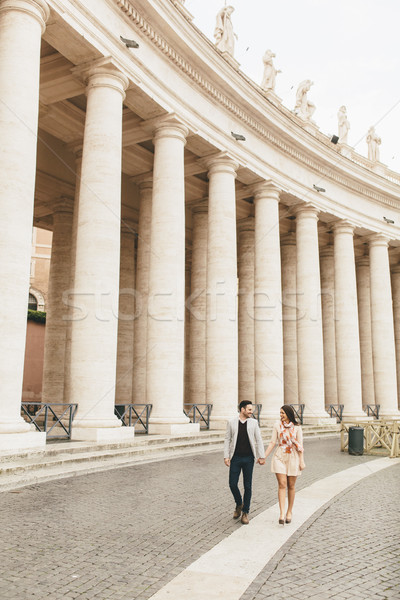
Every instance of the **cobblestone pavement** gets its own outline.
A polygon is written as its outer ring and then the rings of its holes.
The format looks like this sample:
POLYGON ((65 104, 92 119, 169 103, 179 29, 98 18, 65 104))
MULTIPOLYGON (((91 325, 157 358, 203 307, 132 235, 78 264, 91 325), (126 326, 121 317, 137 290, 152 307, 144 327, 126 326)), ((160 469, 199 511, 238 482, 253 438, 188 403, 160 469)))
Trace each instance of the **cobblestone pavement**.
POLYGON ((399 499, 400 489, 400 464, 368 477, 344 492, 317 513, 295 533, 268 564, 241 598, 241 600, 276 600, 294 598, 321 600, 329 599, 342 600, 385 600, 400 598, 400 547, 399 543, 400 525, 399 499))
MULTIPOLYGON (((228 487, 228 470, 223 463, 222 452, 217 452, 141 465, 30 486, 11 492, 0 493, 0 598, 24 600, 36 598, 94 600, 146 600, 196 559, 240 526, 231 516, 233 503, 228 487)), ((371 459, 367 456, 355 457, 339 451, 339 438, 305 441, 307 468, 299 479, 297 489, 306 487, 318 479, 371 459)), ((255 468, 251 517, 276 503, 276 482, 268 466, 255 468)), ((358 505, 353 505, 346 521, 348 527, 358 520, 358 505)), ((383 473, 378 491, 374 496, 376 501, 384 496, 381 482, 386 481, 383 473)), ((379 544, 386 543, 384 533, 379 544)))

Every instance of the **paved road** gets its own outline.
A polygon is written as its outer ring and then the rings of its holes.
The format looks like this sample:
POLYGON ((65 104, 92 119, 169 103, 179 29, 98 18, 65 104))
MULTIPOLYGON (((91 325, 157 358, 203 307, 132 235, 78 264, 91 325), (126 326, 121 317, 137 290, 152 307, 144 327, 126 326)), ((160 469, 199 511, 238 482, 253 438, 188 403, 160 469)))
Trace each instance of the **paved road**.
MULTIPOLYGON (((35 485, 12 492, 0 493, 0 598, 21 600, 39 598, 93 600, 143 600, 148 598, 196 559, 241 525, 231 519, 233 504, 227 485, 228 470, 223 463, 220 452, 189 457, 185 457, 35 485)), ((307 468, 298 481, 298 490, 323 477, 372 458, 353 457, 339 451, 339 439, 306 440, 306 458, 307 468)), ((256 515, 276 502, 276 484, 268 466, 255 468, 254 491, 251 515, 256 515)), ((251 598, 265 599, 264 584, 269 575, 263 573, 251 598)), ((353 505, 350 521, 358 519, 357 507, 353 505)), ((379 482, 379 494, 383 496, 382 480, 386 481, 384 472, 379 482)), ((332 521, 340 526, 341 517, 332 521)))
POLYGON ((400 465, 383 470, 363 480, 336 498, 310 519, 279 551, 244 594, 240 600, 276 600, 294 598, 321 600, 331 599, 340 600, 386 600, 400 598, 400 546, 399 542, 400 524, 399 498, 400 494, 400 465))

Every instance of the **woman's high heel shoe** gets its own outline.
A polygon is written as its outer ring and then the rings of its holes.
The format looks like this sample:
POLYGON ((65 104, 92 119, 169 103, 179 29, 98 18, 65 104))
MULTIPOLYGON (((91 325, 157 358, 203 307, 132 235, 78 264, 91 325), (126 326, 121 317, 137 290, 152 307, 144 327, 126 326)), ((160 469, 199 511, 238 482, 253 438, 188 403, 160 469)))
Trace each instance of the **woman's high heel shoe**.
POLYGON ((285 521, 284 519, 279 519, 279 523, 280 525, 284 525, 285 521))

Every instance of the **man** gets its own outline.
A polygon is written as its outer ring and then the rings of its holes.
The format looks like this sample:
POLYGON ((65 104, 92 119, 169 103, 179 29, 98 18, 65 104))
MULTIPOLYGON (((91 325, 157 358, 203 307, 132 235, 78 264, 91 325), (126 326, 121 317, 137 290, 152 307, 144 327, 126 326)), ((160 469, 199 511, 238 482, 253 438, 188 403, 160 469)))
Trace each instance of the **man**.
POLYGON ((224 448, 224 462, 230 468, 229 473, 229 485, 237 505, 232 518, 237 519, 241 516, 241 524, 249 524, 248 514, 249 514, 252 489, 252 479, 255 457, 260 465, 265 465, 265 454, 259 426, 257 420, 252 418, 253 410, 253 406, 251 401, 242 401, 239 406, 239 416, 229 421, 227 425, 224 448), (238 483, 241 471, 243 471, 244 493, 243 501, 238 487, 238 483))

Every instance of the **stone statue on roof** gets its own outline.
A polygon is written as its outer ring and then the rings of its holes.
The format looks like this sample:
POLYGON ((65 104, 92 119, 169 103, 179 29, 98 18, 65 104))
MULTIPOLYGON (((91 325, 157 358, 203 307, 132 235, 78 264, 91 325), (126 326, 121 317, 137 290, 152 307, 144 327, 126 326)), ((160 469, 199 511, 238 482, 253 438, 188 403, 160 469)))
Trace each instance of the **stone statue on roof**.
POLYGON ((274 90, 276 82, 276 75, 282 71, 276 69, 273 63, 273 59, 276 55, 270 50, 267 50, 263 56, 264 70, 262 82, 260 87, 265 91, 274 90))
POLYGON ((350 128, 350 124, 347 118, 346 106, 341 106, 339 110, 337 115, 338 119, 338 132, 339 142, 347 144, 348 142, 348 132, 350 128))
POLYGON ((381 138, 377 135, 373 126, 371 126, 368 132, 366 139, 368 146, 368 159, 374 162, 380 162, 380 157, 379 146, 381 143, 381 138))
POLYGON ((216 19, 216 25, 214 33, 216 47, 222 52, 226 52, 233 57, 234 55, 234 49, 235 37, 237 37, 234 33, 231 19, 231 15, 234 11, 234 7, 230 5, 222 8, 218 13, 216 19))
POLYGON ((316 105, 308 99, 307 94, 313 84, 312 80, 307 79, 300 83, 297 90, 296 95, 295 113, 300 117, 305 120, 310 120, 316 109, 316 105))

